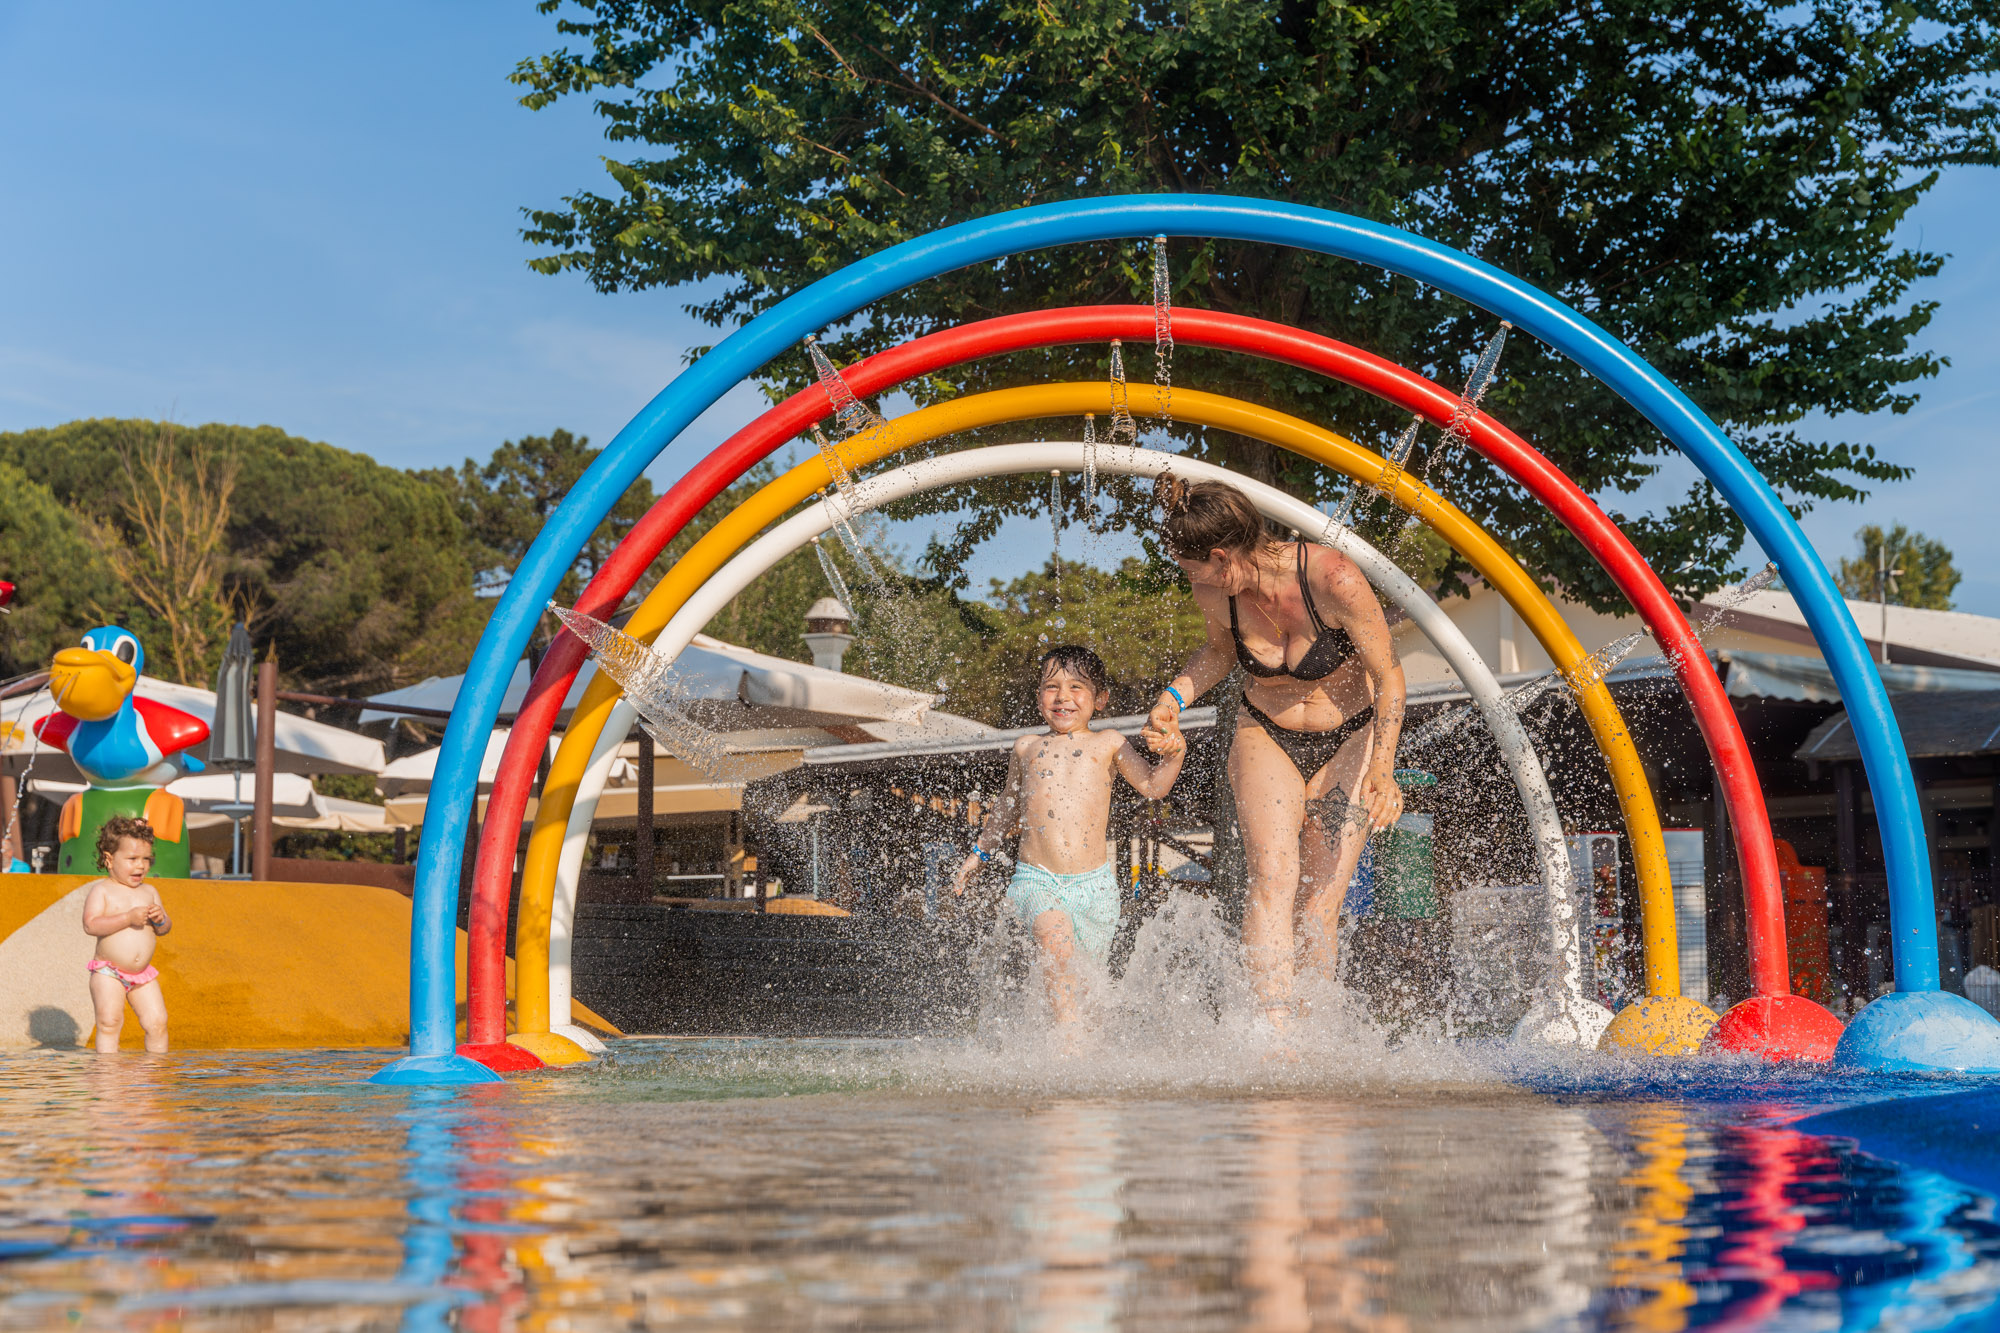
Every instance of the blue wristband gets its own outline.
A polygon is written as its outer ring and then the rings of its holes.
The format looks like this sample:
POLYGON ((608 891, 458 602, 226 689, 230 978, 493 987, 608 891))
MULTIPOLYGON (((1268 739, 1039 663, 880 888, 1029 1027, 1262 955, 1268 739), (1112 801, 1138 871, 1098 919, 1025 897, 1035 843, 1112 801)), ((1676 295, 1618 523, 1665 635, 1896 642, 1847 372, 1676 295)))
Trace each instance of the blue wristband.
POLYGON ((990 861, 992 855, 986 849, 975 846, 974 850, 978 858, 982 863, 990 861))
POLYGON ((1164 692, 1172 696, 1176 702, 1180 710, 1184 712, 1187 707, 1186 701, 1174 685, 1170 684, 1165 687, 1164 692))

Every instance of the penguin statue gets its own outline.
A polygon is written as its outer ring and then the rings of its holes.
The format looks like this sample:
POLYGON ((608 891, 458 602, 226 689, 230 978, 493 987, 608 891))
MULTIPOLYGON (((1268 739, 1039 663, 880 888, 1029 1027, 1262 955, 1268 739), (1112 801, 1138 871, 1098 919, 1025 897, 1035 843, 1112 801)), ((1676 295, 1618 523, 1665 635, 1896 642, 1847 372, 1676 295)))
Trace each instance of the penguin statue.
POLYGON ((155 833, 153 874, 165 878, 187 877, 192 863, 183 801, 163 788, 181 774, 202 769, 200 761, 182 752, 208 739, 208 724, 187 712, 133 693, 144 668, 144 650, 136 635, 120 627, 107 625, 86 632, 80 646, 63 649, 53 658, 48 688, 59 711, 42 717, 30 729, 44 743, 66 751, 89 786, 66 801, 60 817, 60 845, 57 874, 97 874, 96 839, 103 822, 119 815, 145 818, 155 833))

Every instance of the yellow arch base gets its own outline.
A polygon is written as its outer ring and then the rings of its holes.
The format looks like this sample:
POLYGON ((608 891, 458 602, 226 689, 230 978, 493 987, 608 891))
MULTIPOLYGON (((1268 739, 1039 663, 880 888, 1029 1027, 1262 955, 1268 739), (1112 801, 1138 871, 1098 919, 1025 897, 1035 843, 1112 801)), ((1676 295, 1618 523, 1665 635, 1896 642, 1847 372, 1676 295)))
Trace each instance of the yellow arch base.
POLYGON ((1720 1020, 1713 1010, 1688 997, 1649 996, 1633 1002, 1617 1013, 1597 1044, 1600 1052, 1634 1055, 1669 1056, 1696 1054, 1720 1020))
POLYGON ((548 1065, 563 1066, 590 1062, 593 1058, 589 1052, 568 1038, 551 1031, 517 1033, 509 1036, 508 1043, 530 1052, 548 1065))
MULTIPOLYGON (((1370 486, 1438 532, 1513 607, 1569 683, 1603 755, 1622 808, 1639 881, 1647 991, 1654 996, 1679 996, 1680 983, 1671 887, 1657 809, 1627 727, 1592 660, 1539 586, 1488 532, 1443 497, 1377 453, 1306 421, 1240 400, 1179 387, 1171 392, 1171 416, 1178 421, 1222 429, 1291 450, 1370 486)), ((548 1031, 547 944, 560 850, 581 777, 619 691, 602 673, 588 687, 574 712, 542 790, 523 868, 516 955, 524 979, 516 1011, 522 1032, 548 1031)), ((835 446, 842 465, 852 472, 909 447, 970 430, 1031 419, 1112 413, 1113 386, 1099 382, 1030 386, 965 397, 913 412, 846 439, 835 446)), ((723 518, 668 570, 627 623, 626 632, 644 641, 654 638, 691 594, 755 535, 833 482, 827 463, 817 453, 771 482, 723 518)), ((1127 406, 1134 415, 1161 417, 1169 406, 1156 385, 1131 383, 1127 406)))

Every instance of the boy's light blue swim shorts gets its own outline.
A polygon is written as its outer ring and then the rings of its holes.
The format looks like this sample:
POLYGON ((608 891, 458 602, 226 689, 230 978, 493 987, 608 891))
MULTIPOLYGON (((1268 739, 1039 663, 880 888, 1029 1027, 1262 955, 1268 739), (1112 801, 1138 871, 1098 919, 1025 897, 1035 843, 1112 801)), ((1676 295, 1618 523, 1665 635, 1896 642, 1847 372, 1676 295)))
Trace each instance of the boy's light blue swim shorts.
POLYGON ((1120 919, 1120 898, 1116 878, 1109 863, 1094 870, 1077 874, 1058 874, 1025 862, 1018 862, 1006 894, 1023 923, 1032 930, 1035 918, 1049 910, 1059 910, 1069 917, 1076 946, 1102 966, 1107 961, 1112 941, 1120 919))

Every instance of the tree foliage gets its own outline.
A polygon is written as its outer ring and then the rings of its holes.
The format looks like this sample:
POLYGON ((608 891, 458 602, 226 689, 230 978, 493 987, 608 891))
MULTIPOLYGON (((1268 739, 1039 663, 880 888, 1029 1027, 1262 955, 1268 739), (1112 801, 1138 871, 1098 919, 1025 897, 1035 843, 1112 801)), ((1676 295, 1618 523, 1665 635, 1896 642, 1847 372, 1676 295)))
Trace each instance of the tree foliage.
MULTIPOLYGON (((1562 297, 1629 342, 1718 419, 1795 507, 1861 497, 1864 485, 1905 475, 1861 443, 1823 442, 1796 428, 1803 416, 1906 411, 1940 362, 1914 345, 1932 310, 1909 292, 1943 257, 1896 241, 1895 228, 1946 165, 1994 162, 1996 22, 1983 0, 1814 0, 1784 7, 1725 0, 1473 0, 1455 5, 1337 0, 995 0, 884 6, 871 0, 579 0, 555 25, 568 45, 516 68, 529 107, 588 97, 607 123, 609 186, 527 214, 540 271, 578 273, 606 292, 708 281, 692 310, 718 327, 743 319, 842 265, 952 222, 1047 200, 1157 189, 1262 196, 1350 211, 1461 247, 1562 297)), ((1293 322, 1459 381, 1492 321, 1432 289, 1341 261, 1266 247, 1184 241, 1173 246, 1175 301, 1293 322)), ((1071 246, 960 271, 877 303, 833 340, 850 357, 938 326, 1012 311, 1149 296, 1143 246, 1071 246)), ((1665 443, 1635 412, 1548 350, 1517 336, 1489 405, 1594 493, 1633 492, 1656 471, 1665 443)), ((1621 604, 1610 582, 1542 509, 1489 467, 1456 465, 1452 498, 1502 535, 1530 568, 1606 610, 1621 604)), ((1238 393, 1386 444, 1402 423, 1380 404, 1291 368, 1181 349, 1177 381, 1238 393)), ((1659 515, 1619 517, 1650 560, 1692 595, 1730 578, 1743 527, 1701 484, 1659 515)), ((1102 348, 1025 354, 948 372, 918 388, 928 396, 1055 376, 1102 377, 1102 348)), ((1316 497, 1334 489, 1330 478, 1261 446, 1207 432, 1189 441, 1208 456, 1316 497)), ((768 371, 787 386, 802 382, 798 361, 768 371)))
POLYGON ((0 461, 0 576, 19 585, 12 613, 0 620, 0 677, 12 677, 45 668, 55 651, 75 644, 94 619, 93 607, 114 603, 121 588, 81 517, 63 505, 50 490, 11 462, 0 461))
MULTIPOLYGON (((555 508, 601 451, 590 447, 587 439, 560 428, 548 435, 504 442, 483 465, 467 458, 458 470, 436 469, 416 473, 450 495, 464 530, 480 593, 495 594, 505 585, 555 508)), ((611 513, 586 542, 556 593, 557 600, 570 602, 654 500, 650 482, 642 478, 620 498, 611 513)))
MULTIPOLYGON (((284 677, 295 685, 337 693, 367 693, 462 669, 484 618, 484 605, 474 599, 462 532, 447 495, 418 477, 350 452, 288 436, 276 428, 206 425, 173 432, 171 475, 185 476, 198 451, 235 469, 224 539, 223 596, 233 608, 248 610, 256 637, 275 646, 284 677)), ((78 519, 124 535, 131 481, 124 476, 120 450, 161 432, 157 423, 89 419, 47 429, 0 435, 0 463, 15 466, 78 519)), ((112 578, 113 591, 91 594, 97 605, 150 640, 166 633, 127 586, 112 578)), ((191 684, 210 684, 221 645, 217 641, 202 662, 185 670, 191 684)), ((78 578, 100 578, 80 566, 78 578)))
POLYGON ((1846 597, 1868 601, 1886 600, 1879 579, 1882 557, 1886 555, 1886 568, 1891 572, 1892 586, 1887 589, 1886 601, 1894 605, 1940 610, 1952 610, 1952 594, 1963 576, 1955 567, 1951 550, 1941 542, 1910 531, 1899 522, 1886 532, 1878 525, 1865 525, 1856 532, 1859 555, 1841 559, 1837 581, 1846 597))

